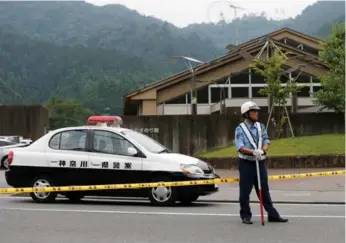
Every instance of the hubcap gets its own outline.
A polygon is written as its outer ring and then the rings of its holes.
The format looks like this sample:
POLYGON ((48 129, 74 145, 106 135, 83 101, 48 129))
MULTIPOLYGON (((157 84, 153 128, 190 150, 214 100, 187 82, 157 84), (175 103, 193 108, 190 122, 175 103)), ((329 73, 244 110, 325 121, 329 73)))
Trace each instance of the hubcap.
POLYGON ((156 201, 163 202, 168 201, 171 196, 172 192, 170 187, 155 187, 157 188, 152 188, 152 195, 156 201))
MULTIPOLYGON (((51 187, 50 186, 50 185, 48 181, 44 179, 40 179, 36 181, 35 182, 33 186, 35 188, 51 187)), ((37 198, 41 199, 45 199, 49 196, 50 192, 34 192, 34 194, 37 198)))

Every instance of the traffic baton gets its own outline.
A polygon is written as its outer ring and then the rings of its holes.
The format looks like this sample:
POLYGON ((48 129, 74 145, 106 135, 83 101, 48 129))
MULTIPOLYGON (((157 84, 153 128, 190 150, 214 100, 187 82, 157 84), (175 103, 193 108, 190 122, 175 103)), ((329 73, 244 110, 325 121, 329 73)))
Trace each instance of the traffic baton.
POLYGON ((256 166, 257 176, 258 186, 258 190, 260 205, 260 210, 262 225, 263 227, 265 223, 264 222, 263 202, 262 191, 261 182, 259 166, 259 162, 257 158, 256 160, 256 166))

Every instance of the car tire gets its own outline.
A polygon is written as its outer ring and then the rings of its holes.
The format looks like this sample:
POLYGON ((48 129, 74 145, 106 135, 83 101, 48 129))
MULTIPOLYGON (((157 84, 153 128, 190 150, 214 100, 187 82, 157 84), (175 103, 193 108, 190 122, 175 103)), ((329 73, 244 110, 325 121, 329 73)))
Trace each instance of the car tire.
MULTIPOLYGON (((55 192, 31 192, 30 195, 33 200, 37 203, 48 203, 52 202, 56 199, 57 195, 57 193, 55 192)), ((31 184, 33 188, 38 187, 53 187, 54 185, 53 180, 48 176, 42 175, 44 176, 39 176, 33 179, 31 184)))
MULTIPOLYGON (((149 188, 149 199, 152 205, 157 206, 173 206, 175 203, 178 197, 178 191, 176 187, 152 187, 154 188, 149 188)), ((153 179, 152 182, 163 182, 172 181, 169 176, 158 176, 153 179)))
POLYGON ((69 193, 64 196, 72 202, 78 202, 85 197, 84 196, 84 195, 80 193, 69 193))
POLYGON ((198 200, 199 196, 200 195, 183 195, 185 196, 180 196, 180 199, 179 200, 182 205, 191 205, 193 202, 198 200))
POLYGON ((1 161, 1 168, 7 170, 8 168, 8 156, 5 156, 1 161))

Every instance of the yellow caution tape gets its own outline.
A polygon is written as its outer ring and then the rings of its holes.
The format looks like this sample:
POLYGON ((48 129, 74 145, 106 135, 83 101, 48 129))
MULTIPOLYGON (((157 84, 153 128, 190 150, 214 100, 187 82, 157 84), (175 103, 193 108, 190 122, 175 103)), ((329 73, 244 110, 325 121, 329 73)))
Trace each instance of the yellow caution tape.
POLYGON ((293 174, 282 175, 278 175, 268 176, 268 180, 274 180, 293 179, 297 179, 314 177, 329 176, 339 175, 346 174, 346 170, 342 170, 338 171, 320 172, 311 173, 293 174))
MULTIPOLYGON (((35 192, 58 192, 83 191, 106 190, 131 189, 136 189, 158 187, 169 187, 192 186, 202 185, 219 184, 226 184, 238 182, 240 178, 218 178, 220 179, 201 180, 169 182, 159 182, 145 183, 123 184, 96 185, 74 186, 41 187, 7 188, 0 188, 0 194, 28 193, 35 192)), ((339 170, 341 171, 320 172, 316 173, 290 174, 286 175, 280 175, 268 176, 268 180, 274 180, 295 179, 315 177, 341 175, 346 173, 346 171, 339 170)))

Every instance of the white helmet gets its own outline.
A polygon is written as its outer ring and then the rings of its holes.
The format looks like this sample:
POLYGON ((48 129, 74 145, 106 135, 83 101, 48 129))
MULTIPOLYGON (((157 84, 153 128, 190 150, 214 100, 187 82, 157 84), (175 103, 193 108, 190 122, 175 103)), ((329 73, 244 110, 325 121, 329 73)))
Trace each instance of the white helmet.
POLYGON ((241 107, 241 113, 242 115, 251 110, 260 110, 260 108, 255 102, 251 101, 248 101, 244 103, 241 107))

